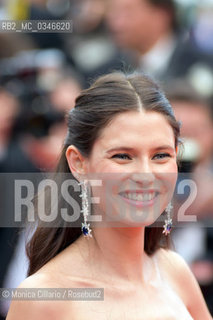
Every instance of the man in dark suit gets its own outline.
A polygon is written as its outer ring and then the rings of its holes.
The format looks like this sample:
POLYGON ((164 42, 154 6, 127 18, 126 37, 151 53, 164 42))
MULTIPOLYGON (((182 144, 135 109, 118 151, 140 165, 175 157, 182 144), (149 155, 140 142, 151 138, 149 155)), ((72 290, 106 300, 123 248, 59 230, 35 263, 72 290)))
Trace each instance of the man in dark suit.
POLYGON ((196 71, 209 68, 213 78, 213 73, 209 67, 213 67, 213 58, 204 53, 196 44, 187 32, 181 29, 177 13, 177 8, 173 0, 110 0, 106 17, 107 24, 114 40, 119 49, 133 51, 137 56, 137 69, 144 71, 162 80, 179 77, 187 77, 192 78, 196 71))

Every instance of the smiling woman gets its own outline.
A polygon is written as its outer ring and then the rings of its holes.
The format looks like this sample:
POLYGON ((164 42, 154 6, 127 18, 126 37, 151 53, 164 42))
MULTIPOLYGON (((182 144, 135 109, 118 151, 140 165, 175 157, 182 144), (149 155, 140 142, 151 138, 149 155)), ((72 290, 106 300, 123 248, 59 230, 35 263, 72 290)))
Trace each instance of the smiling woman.
POLYGON ((78 167, 79 163, 85 174, 91 173, 95 176, 101 178, 103 188, 98 188, 98 190, 93 190, 93 196, 98 197, 102 199, 97 209, 102 212, 102 218, 108 218, 105 226, 109 225, 109 216, 114 216, 113 222, 119 220, 120 225, 131 226, 140 224, 144 226, 152 224, 164 210, 171 199, 175 185, 177 176, 176 151, 175 141, 173 129, 166 119, 159 113, 152 111, 147 112, 142 109, 135 111, 130 111, 116 115, 106 127, 102 131, 99 137, 95 142, 89 157, 82 158, 78 149, 72 145, 68 147, 66 152, 68 163, 74 175, 79 172, 78 167), (107 189, 109 179, 113 184, 113 190, 107 189), (122 210, 122 217, 120 213, 122 210))
MULTIPOLYGON (((127 76, 121 73, 114 73, 99 78, 90 88, 82 92, 76 100, 75 108, 68 115, 68 131, 56 177, 63 180, 66 174, 80 184, 82 191, 80 196, 73 191, 73 197, 83 204, 78 226, 68 225, 52 228, 38 227, 27 246, 30 263, 29 276, 19 287, 24 288, 76 288, 83 289, 104 288, 104 301, 32 301, 14 301, 11 306, 7 320, 28 318, 32 319, 71 319, 75 320, 88 319, 186 319, 211 319, 197 284, 188 267, 178 255, 169 250, 168 237, 171 228, 170 203, 177 179, 177 167, 176 158, 179 135, 179 127, 169 103, 155 82, 145 75, 133 75, 127 76), (168 215, 163 229, 163 223, 154 227, 154 223, 159 220, 165 211, 168 215), (91 199, 95 200, 92 206, 91 214, 89 217, 89 206, 91 199), (94 219, 98 214, 102 223, 94 219), (88 223, 90 217, 92 222, 88 223)), ((59 209, 65 207, 65 199, 60 199, 59 209)))

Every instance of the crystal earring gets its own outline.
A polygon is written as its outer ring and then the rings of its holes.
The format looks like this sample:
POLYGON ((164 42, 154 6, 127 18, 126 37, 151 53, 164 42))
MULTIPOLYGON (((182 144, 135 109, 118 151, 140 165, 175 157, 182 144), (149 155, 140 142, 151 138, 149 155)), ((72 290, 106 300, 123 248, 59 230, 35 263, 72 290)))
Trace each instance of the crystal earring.
POLYGON ((169 233, 170 234, 172 227, 172 223, 171 212, 173 207, 171 203, 171 201, 167 206, 165 210, 165 211, 167 214, 167 220, 166 218, 163 228, 164 226, 164 229, 162 233, 166 235, 166 237, 169 233))
POLYGON ((80 196, 82 199, 82 208, 81 213, 83 213, 84 221, 82 224, 81 228, 82 232, 85 237, 92 237, 91 233, 90 224, 87 223, 87 219, 89 214, 89 209, 88 192, 88 182, 87 180, 83 180, 85 181, 79 183, 79 184, 81 187, 81 192, 80 196))

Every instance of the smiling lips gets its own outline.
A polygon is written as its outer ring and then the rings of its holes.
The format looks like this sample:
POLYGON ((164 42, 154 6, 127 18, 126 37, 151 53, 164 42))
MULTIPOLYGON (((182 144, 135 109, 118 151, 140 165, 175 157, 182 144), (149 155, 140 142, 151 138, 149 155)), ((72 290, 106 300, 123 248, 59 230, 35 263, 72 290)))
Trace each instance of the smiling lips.
POLYGON ((153 205, 156 198, 159 194, 159 192, 155 190, 139 190, 135 191, 130 191, 120 192, 119 194, 123 199, 123 200, 129 204, 133 205, 137 207, 144 207, 151 206, 153 205))

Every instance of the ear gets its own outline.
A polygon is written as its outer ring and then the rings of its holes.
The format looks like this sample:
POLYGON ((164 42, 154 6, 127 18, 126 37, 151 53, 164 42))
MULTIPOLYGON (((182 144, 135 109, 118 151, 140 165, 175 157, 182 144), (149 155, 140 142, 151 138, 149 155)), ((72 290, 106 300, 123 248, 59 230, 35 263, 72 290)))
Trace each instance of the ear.
POLYGON ((71 145, 67 148, 66 153, 66 158, 70 169, 75 178, 78 178, 79 175, 83 175, 86 174, 86 160, 81 154, 77 148, 73 145, 71 145))

